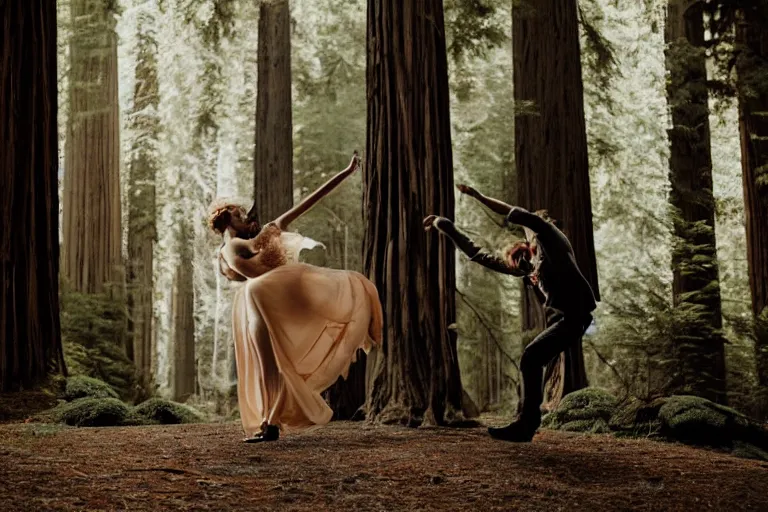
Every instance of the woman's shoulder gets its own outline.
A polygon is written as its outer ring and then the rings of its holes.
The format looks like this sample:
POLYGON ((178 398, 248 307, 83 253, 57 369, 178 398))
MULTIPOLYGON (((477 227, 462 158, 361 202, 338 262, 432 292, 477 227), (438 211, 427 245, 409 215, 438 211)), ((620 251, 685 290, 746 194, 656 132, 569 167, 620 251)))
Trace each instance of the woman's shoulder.
POLYGON ((274 222, 270 222, 262 227, 255 239, 254 243, 257 248, 271 242, 276 238, 279 238, 281 234, 281 230, 274 222))

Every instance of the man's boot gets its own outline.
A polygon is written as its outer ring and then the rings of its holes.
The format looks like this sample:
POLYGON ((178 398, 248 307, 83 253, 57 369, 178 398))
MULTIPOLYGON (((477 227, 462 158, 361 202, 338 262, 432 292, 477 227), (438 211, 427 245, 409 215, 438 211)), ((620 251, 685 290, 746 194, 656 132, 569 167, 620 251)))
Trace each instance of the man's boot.
POLYGON ((531 442, 534 436, 541 423, 541 413, 536 414, 532 413, 522 415, 516 420, 504 427, 497 428, 489 426, 488 431, 491 436, 496 439, 512 442, 531 442))

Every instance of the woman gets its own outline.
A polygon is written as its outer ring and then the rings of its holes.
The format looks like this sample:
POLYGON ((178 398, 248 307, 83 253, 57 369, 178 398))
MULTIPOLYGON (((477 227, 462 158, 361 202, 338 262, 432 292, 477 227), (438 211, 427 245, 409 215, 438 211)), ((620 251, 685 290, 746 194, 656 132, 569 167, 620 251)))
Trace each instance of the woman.
POLYGON ((523 277, 528 286, 533 287, 547 314, 547 328, 524 349, 520 365, 523 381, 523 393, 519 407, 519 418, 505 427, 489 429, 490 435, 497 439, 516 442, 530 442, 541 423, 540 407, 543 399, 543 368, 562 352, 578 344, 592 319, 591 313, 596 307, 595 297, 589 283, 579 269, 569 240, 543 212, 532 213, 487 196, 466 185, 457 185, 460 192, 476 199, 492 211, 505 217, 505 222, 523 226, 527 240, 519 242, 506 251, 504 258, 492 255, 478 247, 465 235, 458 230, 449 219, 431 215, 423 220, 426 231, 434 228, 447 237, 472 260, 500 273, 523 277))
POLYGON ((238 398, 241 418, 248 442, 277 441, 282 426, 296 427, 327 423, 331 419, 332 411, 320 394, 347 372, 360 347, 366 351, 381 343, 382 313, 378 293, 373 283, 357 272, 327 269, 298 262, 298 255, 307 240, 297 234, 285 232, 289 225, 356 170, 358 163, 356 154, 349 167, 330 180, 292 209, 261 228, 257 222, 249 222, 243 206, 219 202, 212 206, 209 220, 211 228, 229 239, 220 250, 220 271, 231 281, 244 281, 245 285, 236 292, 233 309, 233 327, 238 378, 238 398))

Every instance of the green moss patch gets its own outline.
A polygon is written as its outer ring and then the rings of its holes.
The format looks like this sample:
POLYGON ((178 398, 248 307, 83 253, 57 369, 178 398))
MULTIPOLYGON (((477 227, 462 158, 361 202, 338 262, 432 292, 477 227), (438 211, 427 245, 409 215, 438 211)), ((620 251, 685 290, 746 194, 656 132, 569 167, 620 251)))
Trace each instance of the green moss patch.
POLYGON ((159 398, 152 398, 134 407, 128 420, 135 421, 142 419, 148 424, 171 424, 198 423, 204 421, 204 416, 191 407, 175 402, 159 398))
POLYGON ((106 383, 98 379, 93 378, 81 375, 77 375, 67 379, 64 394, 64 399, 68 401, 73 401, 82 398, 119 398, 118 394, 106 383))
POLYGON ((608 392, 597 388, 586 388, 569 394, 563 398, 556 410, 546 416, 541 424, 548 428, 575 432, 596 433, 606 433, 610 431, 609 421, 616 411, 618 400, 608 392))
POLYGON ((661 398, 650 401, 645 401, 637 399, 632 399, 619 407, 610 419, 609 423, 610 429, 619 435, 631 437, 654 437, 659 436, 662 428, 662 424, 659 418, 659 410, 666 402, 666 398, 661 398))
POLYGON ((121 425, 129 412, 129 407, 117 398, 81 398, 74 401, 64 403, 42 414, 40 419, 79 427, 100 427, 121 425))

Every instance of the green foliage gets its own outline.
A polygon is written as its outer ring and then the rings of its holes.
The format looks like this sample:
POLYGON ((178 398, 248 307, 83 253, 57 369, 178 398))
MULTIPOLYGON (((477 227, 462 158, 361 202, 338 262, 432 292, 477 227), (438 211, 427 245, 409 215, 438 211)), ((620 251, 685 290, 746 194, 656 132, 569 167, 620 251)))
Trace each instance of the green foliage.
POLYGON ((122 424, 129 412, 129 407, 117 398, 82 398, 71 402, 63 403, 41 415, 44 419, 49 419, 56 423, 64 423, 71 426, 84 427, 93 427, 116 426, 122 424))
POLYGON ((159 398, 152 398, 134 407, 131 416, 143 419, 145 424, 149 423, 168 424, 175 424, 198 423, 204 420, 203 416, 196 410, 183 404, 159 398))
POLYGON ((70 374, 92 377, 103 381, 116 390, 120 396, 126 398, 132 395, 134 384, 134 366, 124 353, 123 342, 126 337, 125 307, 122 301, 107 294, 83 294, 65 290, 62 294, 62 311, 61 318, 65 360, 70 374))
POLYGON ((547 428, 569 431, 591 433, 605 433, 609 432, 608 422, 616 411, 618 400, 612 395, 604 390, 595 388, 586 388, 569 394, 562 399, 556 410, 547 415, 546 424, 547 428))
POLYGON ((585 69, 585 73, 589 73, 601 87, 601 98, 607 102, 612 102, 609 88, 612 84, 612 79, 620 73, 620 69, 616 60, 616 50, 612 42, 603 35, 600 26, 605 21, 605 14, 597 1, 593 0, 580 2, 578 7, 581 30, 582 52, 582 64, 585 69))
POLYGON ((508 42, 507 26, 510 22, 508 17, 505 23, 497 14, 503 4, 497 0, 445 0, 444 5, 447 45, 447 51, 453 62, 459 65, 467 59, 487 56, 489 51, 508 42))
POLYGON ((765 34, 768 29, 768 0, 712 0, 704 3, 704 8, 709 20, 709 29, 712 36, 706 45, 714 61, 716 79, 711 82, 712 91, 721 98, 738 94, 746 98, 755 98, 768 93, 768 61, 765 54, 765 47, 760 45, 760 34, 765 34), (746 29, 746 38, 739 40, 734 36, 737 28, 746 29), (744 21, 748 21, 748 25, 743 25, 744 21))
POLYGON ((71 401, 82 398, 119 398, 118 394, 107 384, 100 380, 82 375, 77 375, 68 378, 66 384, 64 395, 64 400, 71 401))

